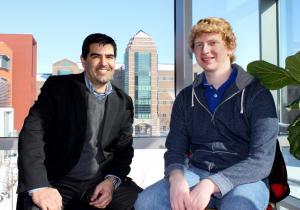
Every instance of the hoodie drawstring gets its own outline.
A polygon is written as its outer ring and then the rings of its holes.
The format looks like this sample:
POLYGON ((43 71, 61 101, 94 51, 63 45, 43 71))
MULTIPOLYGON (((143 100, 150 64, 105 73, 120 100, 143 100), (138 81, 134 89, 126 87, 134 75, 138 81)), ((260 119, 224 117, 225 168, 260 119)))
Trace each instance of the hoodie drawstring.
POLYGON ((194 86, 192 89, 192 107, 194 107, 194 86))
MULTIPOLYGON (((244 101, 245 87, 242 91, 241 98, 241 102, 240 106, 241 106, 240 110, 240 114, 243 114, 244 112, 244 101)), ((194 107, 194 97, 198 97, 195 95, 195 91, 193 87, 192 89, 192 93, 191 106, 194 107)), ((198 98, 197 99, 198 101, 198 98)))
POLYGON ((243 114, 244 112, 244 108, 243 103, 244 99, 245 87, 242 91, 241 100, 241 107, 240 114, 243 114))

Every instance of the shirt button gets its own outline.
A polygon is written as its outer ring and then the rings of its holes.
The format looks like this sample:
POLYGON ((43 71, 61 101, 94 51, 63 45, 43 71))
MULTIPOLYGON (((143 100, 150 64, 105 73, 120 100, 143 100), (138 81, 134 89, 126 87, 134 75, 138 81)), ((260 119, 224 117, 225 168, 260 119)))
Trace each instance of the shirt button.
POLYGON ((215 98, 219 97, 218 96, 216 93, 212 96, 215 98))
POLYGON ((213 89, 212 85, 211 87, 210 85, 210 89, 213 89))

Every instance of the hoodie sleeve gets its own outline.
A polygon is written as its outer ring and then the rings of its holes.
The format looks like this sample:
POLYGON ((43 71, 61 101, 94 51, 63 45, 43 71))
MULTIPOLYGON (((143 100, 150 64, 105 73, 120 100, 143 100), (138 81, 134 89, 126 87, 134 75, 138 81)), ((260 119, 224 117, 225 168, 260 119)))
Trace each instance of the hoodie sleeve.
POLYGON ((271 170, 275 155, 276 141, 278 133, 278 122, 276 114, 276 110, 272 95, 267 89, 263 88, 255 92, 255 94, 248 104, 248 118, 251 132, 249 150, 248 156, 243 160, 234 165, 219 172, 207 178, 211 180, 220 188, 221 194, 215 196, 221 197, 223 196, 236 186, 249 183, 256 182, 265 178, 268 176, 271 170))
POLYGON ((177 169, 184 170, 187 152, 188 152, 189 138, 188 133, 185 122, 185 114, 188 107, 185 107, 184 99, 185 97, 185 92, 191 92, 187 90, 189 89, 184 89, 188 91, 181 91, 178 96, 177 96, 173 105, 170 124, 170 130, 166 140, 166 146, 167 150, 164 156, 165 162, 165 176, 168 176, 172 170, 177 169))

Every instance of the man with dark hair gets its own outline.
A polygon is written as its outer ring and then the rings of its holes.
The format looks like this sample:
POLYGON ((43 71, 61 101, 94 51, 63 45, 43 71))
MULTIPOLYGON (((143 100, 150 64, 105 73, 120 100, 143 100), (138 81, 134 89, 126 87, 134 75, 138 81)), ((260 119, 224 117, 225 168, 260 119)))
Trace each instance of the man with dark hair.
POLYGON ((88 36, 83 42, 81 60, 85 72, 79 74, 56 76, 51 76, 45 83, 37 100, 30 110, 19 137, 19 148, 18 167, 19 171, 18 200, 17 209, 40 209, 44 210, 75 209, 131 209, 138 193, 141 189, 127 176, 130 171, 130 165, 133 157, 132 138, 133 106, 131 98, 121 90, 110 83, 115 71, 115 62, 117 50, 115 41, 110 37, 104 34, 97 33, 88 36))

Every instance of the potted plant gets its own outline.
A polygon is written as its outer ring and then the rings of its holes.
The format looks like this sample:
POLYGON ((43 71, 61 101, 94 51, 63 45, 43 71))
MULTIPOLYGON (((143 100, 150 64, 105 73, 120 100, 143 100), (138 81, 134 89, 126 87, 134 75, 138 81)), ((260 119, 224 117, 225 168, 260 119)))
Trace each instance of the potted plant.
MULTIPOLYGON (((293 55, 286 58, 285 64, 285 68, 282 68, 262 60, 260 61, 256 61, 249 63, 247 67, 247 71, 254 76, 259 79, 264 86, 271 90, 276 90, 284 87, 288 85, 299 86, 300 88, 300 51, 293 55)), ((300 115, 298 115, 288 127, 288 140, 290 144, 290 152, 295 158, 300 159, 300 115)), ((295 100, 290 104, 286 106, 287 111, 294 110, 300 110, 300 95, 299 98, 295 100)))

